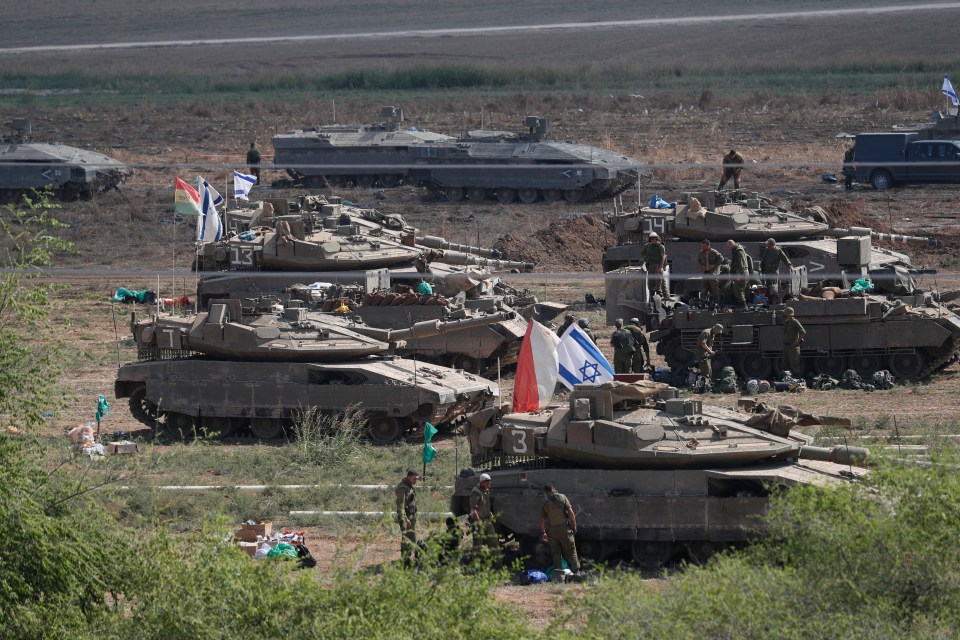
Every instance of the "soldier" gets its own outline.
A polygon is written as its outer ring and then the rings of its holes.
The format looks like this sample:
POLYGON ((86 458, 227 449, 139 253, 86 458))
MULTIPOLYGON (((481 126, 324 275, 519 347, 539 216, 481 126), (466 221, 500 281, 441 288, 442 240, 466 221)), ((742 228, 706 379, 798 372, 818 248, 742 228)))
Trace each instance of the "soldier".
POLYGON ((631 332, 624 328, 624 323, 622 319, 618 319, 614 322, 616 328, 611 337, 610 343, 614 350, 614 367, 615 373, 629 373, 631 369, 633 359, 636 348, 636 343, 631 332))
POLYGON ((489 474, 483 473, 479 475, 479 482, 472 490, 470 496, 470 514, 473 542, 473 550, 477 553, 483 546, 494 550, 498 549, 499 541, 494 526, 490 490, 492 481, 489 474))
POLYGON ((722 190, 724 186, 731 177, 734 179, 734 188, 740 191, 740 179, 744 164, 744 159, 742 155, 734 149, 731 149, 728 154, 724 155, 722 161, 723 172, 717 191, 722 190))
POLYGON ((648 273, 648 289, 652 300, 654 293, 659 292, 664 300, 667 298, 666 287, 663 278, 663 274, 667 261, 667 256, 665 246, 661 243, 659 235, 655 232, 650 232, 648 239, 648 243, 643 246, 641 250, 641 254, 648 273))
POLYGON ((636 348, 633 355, 632 364, 632 373, 642 373, 644 368, 652 365, 649 348, 649 343, 638 318, 634 317, 630 321, 626 328, 632 335, 636 344, 636 348))
POLYGON ((844 151, 842 173, 845 178, 845 190, 852 190, 852 186, 854 174, 855 144, 844 151))
POLYGON ((563 324, 557 328, 556 333, 558 336, 562 336, 570 326, 576 322, 575 316, 571 314, 566 314, 564 320, 563 324))
POLYGON ((731 239, 727 241, 727 245, 731 252, 730 266, 731 282, 731 286, 734 299, 738 305, 746 307, 746 294, 747 282, 750 272, 749 259, 743 246, 731 239))
POLYGON ((396 506, 396 518, 400 528, 401 536, 401 560, 408 566, 415 558, 418 547, 416 533, 416 518, 417 510, 415 498, 415 488, 420 476, 414 469, 408 469, 405 476, 395 488, 396 506))
POLYGON ((783 368, 785 372, 790 371, 796 378, 802 375, 800 355, 800 345, 804 340, 806 332, 803 326, 794 316, 794 309, 791 307, 785 307, 784 335, 783 368))
POLYGON ((246 154, 246 160, 250 174, 254 176, 259 184, 260 181, 260 168, 261 156, 259 151, 256 147, 255 142, 251 142, 248 150, 246 154))
POLYGON ((544 487, 545 500, 543 504, 540 518, 541 540, 549 544, 552 555, 555 576, 562 569, 562 559, 566 559, 572 572, 578 575, 580 568, 580 564, 575 543, 575 536, 577 532, 577 526, 575 514, 569 501, 563 494, 558 493, 552 483, 548 483, 544 487))
POLYGON ((577 323, 582 332, 588 336, 591 340, 595 342, 594 336, 589 328, 589 320, 586 318, 580 318, 577 323))
POLYGON ((698 262, 702 268, 704 282, 707 286, 708 290, 709 300, 715 304, 718 304, 720 299, 719 292, 719 288, 717 276, 719 275, 720 267, 729 261, 718 251, 711 247, 711 243, 709 239, 704 239, 701 244, 701 248, 698 254, 698 262))
POLYGON ((779 275, 780 265, 784 264, 788 269, 792 267, 792 263, 781 248, 777 247, 775 238, 769 238, 766 242, 766 246, 760 249, 759 259, 760 263, 760 270, 763 281, 767 288, 768 301, 772 304, 776 304, 780 302, 779 289, 779 275))
POLYGON ((713 327, 707 328, 701 331, 699 335, 695 355, 697 364, 701 373, 709 382, 712 381, 712 367, 711 358, 717 354, 713 347, 715 338, 723 333, 723 326, 716 323, 713 327))

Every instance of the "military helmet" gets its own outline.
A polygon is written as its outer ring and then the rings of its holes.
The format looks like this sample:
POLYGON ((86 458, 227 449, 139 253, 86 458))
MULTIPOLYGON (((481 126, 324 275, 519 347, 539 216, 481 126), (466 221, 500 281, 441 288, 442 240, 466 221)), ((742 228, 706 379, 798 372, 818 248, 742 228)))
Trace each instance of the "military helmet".
POLYGON ((776 240, 775 239, 771 237, 772 238, 768 238, 766 242, 769 245, 774 245, 776 244, 776 240))
POLYGON ((793 307, 786 307, 785 310, 784 309, 786 315, 794 315, 795 311, 794 311, 793 307))
POLYGON ((486 473, 482 473, 479 477, 479 482, 489 481, 491 480, 491 476, 490 475, 486 473))
POLYGON ((640 322, 639 318, 635 317, 631 318, 630 319, 630 324, 638 325, 641 323, 640 322))
POLYGON ((655 232, 651 231, 648 236, 648 238, 659 238, 659 235, 655 232))
POLYGON ((624 324, 623 318, 619 318, 615 320, 615 326, 618 328, 622 328, 624 324))
POLYGON ((586 318, 580 318, 578 321, 578 325, 581 327, 587 327, 590 321, 586 318))
POLYGON ((713 333, 721 333, 724 329, 723 325, 719 324, 715 324, 712 328, 713 333))
POLYGON ((564 319, 568 322, 572 322, 575 320, 575 316, 571 314, 566 314, 564 319))

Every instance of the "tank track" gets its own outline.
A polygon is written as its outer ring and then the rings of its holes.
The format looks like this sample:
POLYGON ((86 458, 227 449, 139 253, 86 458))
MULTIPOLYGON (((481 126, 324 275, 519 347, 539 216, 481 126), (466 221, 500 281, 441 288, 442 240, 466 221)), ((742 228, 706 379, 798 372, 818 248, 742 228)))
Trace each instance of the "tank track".
POLYGON ((925 378, 941 370, 947 366, 960 355, 960 334, 952 336, 946 345, 941 348, 942 355, 932 360, 921 372, 917 378, 921 379, 925 378))

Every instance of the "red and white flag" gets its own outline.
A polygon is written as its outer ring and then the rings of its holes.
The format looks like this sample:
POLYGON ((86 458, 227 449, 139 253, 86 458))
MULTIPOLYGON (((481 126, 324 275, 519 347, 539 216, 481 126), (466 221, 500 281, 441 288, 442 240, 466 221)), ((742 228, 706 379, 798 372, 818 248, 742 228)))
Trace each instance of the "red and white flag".
POLYGON ((536 411, 547 406, 552 398, 558 378, 558 358, 557 349, 560 339, 551 329, 532 319, 528 324, 527 330, 522 344, 516 369, 513 399, 513 412, 536 411))

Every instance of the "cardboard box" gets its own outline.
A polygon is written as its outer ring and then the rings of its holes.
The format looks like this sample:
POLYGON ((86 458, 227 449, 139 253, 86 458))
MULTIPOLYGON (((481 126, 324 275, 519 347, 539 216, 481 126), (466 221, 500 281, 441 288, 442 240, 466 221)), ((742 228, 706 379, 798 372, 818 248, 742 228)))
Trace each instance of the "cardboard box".
POLYGON ((272 522, 268 521, 264 521, 253 525, 245 523, 241 525, 241 530, 245 531, 249 531, 253 533, 253 539, 255 540, 257 535, 267 537, 271 535, 272 527, 272 522))
POLYGON ((247 554, 252 557, 254 556, 258 548, 258 543, 254 542, 246 542, 242 541, 238 542, 238 546, 247 554))
POLYGON ((256 543, 258 534, 253 530, 241 528, 236 532, 234 536, 234 540, 237 541, 249 543, 256 543))
POLYGON ((105 447, 105 453, 109 455, 128 455, 137 454, 139 451, 137 443, 126 441, 122 441, 118 442, 110 442, 105 447))

